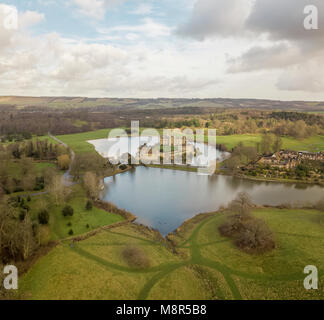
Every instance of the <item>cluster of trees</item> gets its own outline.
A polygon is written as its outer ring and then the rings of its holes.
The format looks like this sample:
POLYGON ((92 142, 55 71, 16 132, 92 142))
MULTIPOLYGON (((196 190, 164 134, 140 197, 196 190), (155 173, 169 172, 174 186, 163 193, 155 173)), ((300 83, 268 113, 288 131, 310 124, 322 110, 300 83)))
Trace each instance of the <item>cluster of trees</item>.
POLYGON ((249 195, 243 192, 238 194, 237 198, 232 201, 228 208, 228 214, 226 222, 219 227, 219 232, 224 236, 232 239, 237 247, 246 252, 252 254, 259 254, 273 250, 276 246, 274 236, 273 234, 267 225, 263 220, 255 218, 252 214, 252 210, 254 206, 249 195))
POLYGON ((132 120, 140 120, 141 127, 156 128, 174 128, 189 127, 214 128, 218 130, 218 135, 247 134, 253 134, 268 131, 278 135, 286 135, 301 138, 317 134, 324 134, 324 116, 300 112, 277 112, 253 109, 247 110, 219 107, 184 107, 170 108, 138 109, 136 103, 124 108, 99 106, 91 108, 75 109, 63 109, 57 110, 49 108, 32 108, 19 110, 13 107, 8 111, 0 110, 0 135, 5 140, 16 140, 27 139, 29 134, 44 135, 49 131, 55 134, 77 133, 105 128, 128 127, 132 120))
POLYGON ((110 175, 114 171, 114 167, 106 160, 97 153, 85 153, 83 154, 78 154, 76 155, 72 165, 71 172, 72 176, 77 180, 81 180, 86 172, 93 172, 96 176, 101 177, 110 175))
POLYGON ((12 174, 12 170, 9 170, 11 164, 11 160, 0 160, 0 189, 2 193, 9 194, 14 192, 27 191, 38 191, 43 189, 45 185, 44 176, 38 176, 35 171, 34 165, 31 159, 27 158, 23 158, 16 164, 17 166, 15 170, 17 171, 15 176, 12 174))
POLYGON ((267 133, 262 135, 261 142, 257 144, 257 152, 263 155, 268 155, 279 151, 282 150, 283 142, 281 137, 277 135, 267 133))
POLYGON ((1 200, 0 207, 0 263, 6 263, 13 261, 27 260, 37 249, 40 244, 38 225, 31 220, 29 212, 23 216, 21 213, 20 208, 15 207, 4 198, 1 200))
MULTIPOLYGON (((29 141, 18 143, 12 143, 6 146, 4 145, 0 145, 0 190, 5 193, 9 194, 14 192, 27 191, 38 191, 44 189, 45 185, 45 169, 43 174, 37 173, 33 160, 44 161, 53 161, 58 159, 58 163, 61 169, 68 169, 70 162, 70 158, 66 153, 67 151, 64 147, 51 143, 47 140, 37 140, 35 141, 29 141)), ((49 175, 52 171, 48 168, 49 175)))
POLYGON ((29 132, 25 132, 21 133, 10 133, 6 134, 1 137, 1 141, 2 143, 11 142, 18 142, 31 139, 32 138, 32 134, 29 132))
POLYGON ((262 135, 261 142, 255 146, 245 146, 241 141, 233 150, 230 158, 225 161, 226 166, 229 170, 233 172, 237 170, 240 166, 244 166, 248 164, 257 160, 261 154, 264 155, 268 155, 281 150, 283 145, 282 138, 273 134, 266 133, 262 135))
POLYGON ((226 165, 226 166, 230 171, 235 172, 240 166, 245 165, 246 165, 251 162, 256 160, 258 158, 258 154, 257 147, 243 145, 243 143, 239 143, 239 145, 233 149, 233 151, 230 158, 225 161, 226 165))
POLYGON ((32 158, 38 160, 55 160, 61 155, 66 154, 66 149, 62 146, 52 143, 50 143, 47 139, 45 140, 28 141, 26 142, 9 144, 6 148, 9 153, 12 157, 16 159, 20 159, 24 157, 32 158))

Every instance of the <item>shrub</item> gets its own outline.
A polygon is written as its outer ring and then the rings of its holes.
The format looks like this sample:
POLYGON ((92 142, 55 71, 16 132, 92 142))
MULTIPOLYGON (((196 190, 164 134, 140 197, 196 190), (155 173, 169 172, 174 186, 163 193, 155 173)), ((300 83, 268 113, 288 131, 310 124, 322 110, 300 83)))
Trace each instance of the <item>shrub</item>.
POLYGON ((28 202, 32 201, 31 200, 31 198, 28 194, 27 201, 28 202))
POLYGON ((239 248, 248 253, 255 253, 259 254, 275 249, 275 242, 273 234, 268 227, 264 221, 257 219, 252 219, 244 223, 243 228, 236 238, 235 243, 239 248))
POLYGON ((226 222, 219 227, 219 231, 222 236, 227 237, 232 237, 239 233, 243 228, 243 224, 240 220, 238 215, 232 215, 234 216, 230 216, 226 222))
POLYGON ((62 212, 63 216, 68 217, 66 216, 70 216, 72 217, 74 213, 74 209, 71 206, 67 205, 63 208, 62 212))
POLYGON ((71 227, 72 225, 72 223, 70 222, 66 224, 68 225, 66 226, 71 227))
POLYGON ((130 246, 123 249, 122 254, 123 257, 128 264, 129 266, 142 269, 148 268, 150 265, 150 261, 145 252, 141 249, 137 247, 133 246, 130 246))
POLYGON ((72 229, 70 229, 68 233, 71 237, 74 233, 72 229))
POLYGON ((65 154, 66 155, 62 155, 57 158, 58 160, 58 164, 61 170, 68 170, 70 165, 70 159, 69 155, 65 154))
POLYGON ((19 214, 19 220, 22 221, 24 220, 26 215, 26 211, 25 210, 21 210, 19 214))
POLYGON ((86 227, 88 230, 90 228, 89 224, 87 224, 86 227))
POLYGON ((38 220, 41 225, 47 225, 49 222, 49 214, 47 210, 45 209, 41 210, 38 214, 38 220))
POLYGON ((88 209, 88 211, 92 210, 93 206, 93 203, 89 200, 88 200, 85 207, 87 211, 88 209))
POLYGON ((127 169, 127 165, 123 164, 119 166, 119 169, 124 171, 125 170, 127 169))
POLYGON ((237 216, 232 216, 229 220, 219 227, 219 231, 222 236, 228 237, 233 239, 236 246, 242 250, 248 253, 255 254, 259 254, 275 249, 275 242, 274 237, 272 233, 264 221, 251 217, 242 221, 238 220, 237 216))

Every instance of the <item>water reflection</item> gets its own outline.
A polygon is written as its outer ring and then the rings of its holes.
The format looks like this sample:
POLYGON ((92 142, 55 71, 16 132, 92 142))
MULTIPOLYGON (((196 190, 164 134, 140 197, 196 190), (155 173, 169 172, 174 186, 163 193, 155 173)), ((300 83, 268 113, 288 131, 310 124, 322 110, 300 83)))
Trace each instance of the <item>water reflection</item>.
POLYGON ((278 205, 284 203, 309 202, 313 203, 324 197, 324 189, 318 186, 300 185, 253 181, 240 179, 229 176, 200 176, 192 172, 169 170, 157 168, 139 167, 133 170, 114 177, 105 178, 105 189, 102 194, 103 199, 114 203, 119 207, 133 212, 138 218, 138 222, 158 229, 164 235, 174 230, 186 220, 201 212, 216 211, 221 205, 226 205, 235 198, 238 193, 242 191, 248 192, 256 204, 278 205))

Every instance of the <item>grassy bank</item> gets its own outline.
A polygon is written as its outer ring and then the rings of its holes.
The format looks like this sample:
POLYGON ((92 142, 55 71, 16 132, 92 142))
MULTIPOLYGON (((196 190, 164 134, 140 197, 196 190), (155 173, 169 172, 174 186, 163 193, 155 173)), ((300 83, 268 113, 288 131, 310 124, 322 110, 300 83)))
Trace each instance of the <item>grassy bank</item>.
POLYGON ((197 216, 187 222, 174 234, 169 237, 174 244, 177 254, 168 249, 168 245, 153 232, 141 227, 131 224, 104 231, 86 240, 77 243, 73 248, 64 244, 57 247, 44 257, 26 274, 21 278, 19 294, 21 298, 38 299, 316 299, 324 297, 323 280, 324 251, 318 249, 324 246, 323 223, 323 213, 313 210, 300 209, 286 210, 267 208, 255 210, 254 215, 265 220, 276 235, 277 248, 273 251, 259 256, 252 256, 240 251, 226 238, 219 235, 218 228, 225 218, 223 213, 217 213, 197 216), (131 245, 136 246, 145 252, 151 263, 146 269, 138 269, 128 265, 121 255, 122 249, 131 245), (321 290, 313 291, 306 291, 303 286, 303 271, 306 265, 316 265, 319 269, 321 290))

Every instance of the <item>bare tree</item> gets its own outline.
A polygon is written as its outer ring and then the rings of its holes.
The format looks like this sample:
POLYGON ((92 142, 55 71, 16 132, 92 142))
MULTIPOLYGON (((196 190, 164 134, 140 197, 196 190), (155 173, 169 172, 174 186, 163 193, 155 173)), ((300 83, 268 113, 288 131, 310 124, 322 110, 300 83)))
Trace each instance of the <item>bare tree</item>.
POLYGON ((250 216, 254 205, 250 196, 245 192, 240 192, 234 200, 230 203, 229 207, 230 211, 231 211, 237 214, 242 218, 245 218, 250 216))
POLYGON ((100 180, 96 174, 88 171, 89 172, 86 172, 83 178, 83 183, 84 187, 88 194, 92 199, 98 199, 100 188, 100 180))
POLYGON ((56 205, 59 205, 65 202, 69 197, 71 193, 71 189, 63 185, 62 178, 60 175, 57 175, 52 177, 50 184, 48 186, 48 190, 51 197, 56 205))

